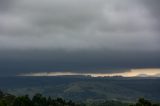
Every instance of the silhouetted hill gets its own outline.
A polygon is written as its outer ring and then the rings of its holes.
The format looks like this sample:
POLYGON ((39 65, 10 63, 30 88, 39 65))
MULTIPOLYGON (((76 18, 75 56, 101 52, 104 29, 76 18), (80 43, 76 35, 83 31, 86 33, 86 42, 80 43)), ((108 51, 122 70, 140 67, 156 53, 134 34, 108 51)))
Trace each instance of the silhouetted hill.
POLYGON ((11 94, 20 95, 28 94, 32 96, 36 93, 42 93, 43 95, 55 97, 60 97, 64 98, 68 100, 71 99, 75 101, 95 101, 112 100, 131 101, 135 101, 140 97, 145 97, 145 98, 153 100, 158 101, 160 100, 160 91, 159 93, 160 87, 160 79, 158 78, 133 78, 113 77, 107 77, 101 78, 103 77, 95 78, 87 76, 60 76, 58 77, 0 77, 0 88, 4 91, 11 93, 11 94))

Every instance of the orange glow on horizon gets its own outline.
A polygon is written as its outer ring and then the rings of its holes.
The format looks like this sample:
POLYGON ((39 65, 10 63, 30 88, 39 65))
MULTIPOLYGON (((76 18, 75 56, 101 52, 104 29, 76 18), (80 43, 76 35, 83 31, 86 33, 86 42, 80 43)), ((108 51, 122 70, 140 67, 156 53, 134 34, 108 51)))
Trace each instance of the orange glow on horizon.
POLYGON ((89 75, 93 77, 103 77, 112 76, 116 76, 131 77, 137 77, 135 76, 142 77, 160 77, 160 68, 149 68, 145 69, 131 69, 130 71, 118 73, 84 73, 68 72, 45 72, 33 73, 21 74, 17 76, 56 76, 71 75, 87 75, 85 76, 89 75))

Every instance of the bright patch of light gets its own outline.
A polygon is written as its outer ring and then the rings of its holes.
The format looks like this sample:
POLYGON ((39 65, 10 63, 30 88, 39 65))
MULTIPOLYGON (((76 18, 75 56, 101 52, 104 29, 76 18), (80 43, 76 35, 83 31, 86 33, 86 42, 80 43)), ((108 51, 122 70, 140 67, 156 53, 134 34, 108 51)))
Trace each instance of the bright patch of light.
POLYGON ((127 72, 115 73, 84 73, 68 72, 47 72, 31 73, 21 74, 17 76, 57 76, 72 75, 82 75, 86 76, 99 77, 115 76, 130 77, 160 77, 160 69, 155 69, 149 68, 151 69, 131 69, 131 70, 127 72))

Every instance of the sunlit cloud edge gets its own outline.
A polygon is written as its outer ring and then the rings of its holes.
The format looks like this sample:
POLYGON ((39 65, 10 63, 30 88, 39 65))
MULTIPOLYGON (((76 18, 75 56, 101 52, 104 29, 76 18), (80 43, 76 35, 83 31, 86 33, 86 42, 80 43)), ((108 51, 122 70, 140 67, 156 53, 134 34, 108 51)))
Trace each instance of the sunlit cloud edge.
POLYGON ((33 73, 35 72, 28 73, 24 73, 16 75, 19 76, 36 76, 34 77, 39 76, 84 76, 99 77, 112 77, 116 76, 129 77, 160 77, 160 68, 150 68, 146 69, 132 69, 126 72, 116 73, 91 73, 93 72, 88 73, 72 72, 67 71, 69 72, 39 72, 33 73))

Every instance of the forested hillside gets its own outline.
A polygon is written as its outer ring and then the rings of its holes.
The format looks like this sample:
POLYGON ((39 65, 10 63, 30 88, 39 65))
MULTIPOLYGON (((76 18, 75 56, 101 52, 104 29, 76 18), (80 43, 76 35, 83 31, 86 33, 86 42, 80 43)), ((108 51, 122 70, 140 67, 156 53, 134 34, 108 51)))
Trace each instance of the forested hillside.
POLYGON ((62 76, 60 77, 0 77, 0 88, 4 91, 14 95, 19 96, 27 94, 31 96, 32 96, 37 93, 40 93, 46 96, 57 97, 63 97, 64 99, 76 101, 95 101, 114 100, 134 102, 140 97, 144 97, 147 99, 156 101, 160 101, 160 91, 159 93, 160 87, 160 79, 156 78, 125 78, 121 77, 99 78, 86 77, 82 76, 62 76))

